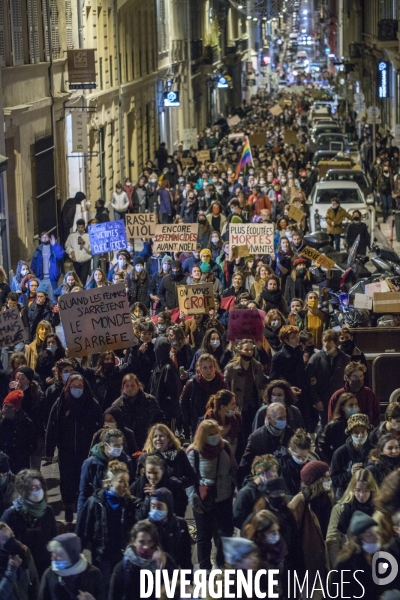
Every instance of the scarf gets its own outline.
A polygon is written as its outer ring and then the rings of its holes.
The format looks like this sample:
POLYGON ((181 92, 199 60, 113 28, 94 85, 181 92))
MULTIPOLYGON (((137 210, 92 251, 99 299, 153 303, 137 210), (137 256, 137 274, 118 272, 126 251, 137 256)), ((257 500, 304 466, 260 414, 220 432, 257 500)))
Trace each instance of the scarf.
POLYGON ((278 290, 270 291, 264 288, 262 292, 261 291, 261 295, 265 302, 269 305, 279 306, 280 303, 282 298, 282 294, 281 290, 278 290))
POLYGON ((284 561, 285 557, 288 553, 288 550, 285 542, 281 536, 279 541, 275 544, 271 544, 267 542, 260 544, 260 548, 263 556, 266 557, 268 564, 273 567, 277 567, 284 561))
POLYGON ((149 559, 143 558, 137 555, 131 546, 128 546, 124 554, 124 559, 123 557, 124 562, 131 563, 139 567, 144 569, 148 569, 154 573, 158 568, 158 563, 151 558, 149 559))
POLYGON ((173 450, 168 450, 164 452, 161 452, 162 457, 166 460, 169 460, 174 461, 176 458, 178 452, 179 451, 175 449, 173 450))
POLYGON ((54 573, 60 577, 66 577, 70 576, 77 575, 83 572, 87 569, 88 563, 87 559, 85 558, 83 554, 80 554, 80 557, 77 563, 66 569, 57 569, 52 566, 51 568, 54 573))
POLYGON ((105 492, 105 496, 107 503, 110 507, 111 509, 116 510, 120 507, 121 499, 121 497, 112 493, 107 489, 105 492))
POLYGON ((207 460, 211 460, 217 458, 221 451, 222 451, 224 444, 222 440, 221 441, 217 446, 214 446, 210 445, 207 443, 205 444, 200 452, 203 458, 207 460))
POLYGON ((21 512, 24 518, 31 517, 35 519, 41 518, 45 513, 47 509, 47 502, 44 497, 40 502, 33 502, 28 499, 25 499, 20 496, 19 495, 15 501, 14 499, 13 505, 16 512, 21 512))
POLYGON ((265 426, 270 434, 276 437, 279 437, 283 434, 284 430, 280 429, 278 429, 270 423, 268 422, 265 426))

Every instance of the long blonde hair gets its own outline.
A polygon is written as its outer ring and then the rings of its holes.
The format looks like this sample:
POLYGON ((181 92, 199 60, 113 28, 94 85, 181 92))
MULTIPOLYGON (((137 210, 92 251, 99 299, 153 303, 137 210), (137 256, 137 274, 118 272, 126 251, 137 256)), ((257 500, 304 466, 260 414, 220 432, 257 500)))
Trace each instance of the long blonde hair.
POLYGON ((201 453, 206 443, 207 438, 210 434, 210 430, 216 427, 218 428, 218 422, 212 419, 204 419, 199 425, 195 434, 193 443, 191 447, 201 453))
POLYGON ((182 447, 180 441, 166 425, 159 423, 152 426, 149 431, 143 448, 143 452, 148 453, 152 453, 156 451, 153 445, 153 440, 156 429, 157 430, 161 431, 169 440, 168 448, 173 448, 179 451, 182 447))

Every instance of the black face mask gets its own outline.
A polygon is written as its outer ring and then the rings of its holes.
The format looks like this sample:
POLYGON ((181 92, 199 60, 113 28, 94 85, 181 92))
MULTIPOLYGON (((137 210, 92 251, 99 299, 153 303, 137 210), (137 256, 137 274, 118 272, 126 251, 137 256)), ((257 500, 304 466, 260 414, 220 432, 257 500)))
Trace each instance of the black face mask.
POLYGON ((23 561, 22 565, 25 569, 27 565, 27 555, 24 549, 18 542, 15 537, 11 536, 7 541, 1 548, 10 555, 18 555, 23 561))
POLYGON ((360 222, 360 218, 359 217, 355 217, 354 216, 353 221, 357 223, 360 222))
POLYGON ((171 278, 174 280, 178 280, 180 278, 181 274, 181 272, 179 271, 175 271, 177 272, 172 271, 171 274, 171 278))
POLYGON ((44 245, 49 245, 50 243, 50 241, 45 241, 47 242, 40 242, 44 245))
POLYGON ((340 344, 340 349, 347 354, 351 353, 354 350, 355 346, 354 342, 351 340, 346 340, 340 344))
POLYGON ((242 359, 247 362, 251 361, 253 357, 251 356, 246 355, 242 354, 241 355, 240 354, 241 358, 242 359))

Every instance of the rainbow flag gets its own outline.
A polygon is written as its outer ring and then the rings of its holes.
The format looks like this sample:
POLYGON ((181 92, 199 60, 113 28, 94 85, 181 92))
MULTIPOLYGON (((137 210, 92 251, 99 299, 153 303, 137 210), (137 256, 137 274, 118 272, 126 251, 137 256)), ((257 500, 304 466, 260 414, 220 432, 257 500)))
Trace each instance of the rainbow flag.
POLYGON ((246 136, 244 139, 244 143, 242 151, 242 153, 236 172, 236 178, 237 180, 240 173, 245 166, 246 164, 250 163, 254 166, 248 137, 246 136))

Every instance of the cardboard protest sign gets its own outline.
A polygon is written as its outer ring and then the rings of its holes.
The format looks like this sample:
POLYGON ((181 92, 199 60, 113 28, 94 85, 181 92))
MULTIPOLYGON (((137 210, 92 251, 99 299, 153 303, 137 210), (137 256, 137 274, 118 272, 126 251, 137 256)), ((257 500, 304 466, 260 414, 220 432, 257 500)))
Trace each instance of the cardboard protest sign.
POLYGON ((25 342, 27 339, 27 334, 23 322, 21 318, 19 309, 17 307, 8 309, 0 313, 0 348, 11 346, 20 342, 25 342))
POLYGON ((153 245, 153 250, 156 252, 186 252, 195 251, 198 239, 198 224, 184 224, 165 224, 157 225, 155 229, 155 237, 153 245))
POLYGON ((132 346, 135 339, 133 331, 128 298, 124 282, 113 285, 62 295, 59 300, 59 309, 67 346, 69 357, 79 357, 132 346))
POLYGON ((127 243, 124 220, 120 220, 112 221, 89 226, 88 228, 91 248, 93 255, 117 251, 127 248, 127 243))
POLYGON ((283 110, 279 104, 277 104, 270 108, 270 113, 274 116, 280 116, 283 111, 283 110))
POLYGON ((373 294, 373 309, 375 313, 400 313, 400 293, 396 292, 379 292, 373 294))
POLYGON ((197 284, 181 286, 177 286, 177 291, 179 303, 179 309, 187 315, 189 315, 209 313, 209 309, 215 307, 214 299, 213 284, 211 283, 201 283, 197 284))
POLYGON ((194 166, 194 163, 192 158, 182 158, 181 160, 183 168, 189 168, 194 166))
POLYGON ((271 223, 259 223, 235 224, 229 223, 229 235, 230 249, 232 250, 234 246, 247 246, 250 254, 274 254, 274 225, 271 223))
POLYGON ((195 128, 190 128, 188 129, 183 129, 183 137, 182 142, 183 146, 183 150, 189 150, 192 148, 197 149, 197 129, 195 128))
POLYGON ((198 151, 196 154, 197 158, 200 163, 208 161, 210 161, 210 151, 208 150, 201 150, 203 151, 198 151))
POLYGON ((288 214, 289 218, 295 220, 297 224, 298 223, 301 222, 306 215, 298 208, 292 204, 288 210, 288 214))
POLYGON ((238 115, 234 115, 234 116, 229 118, 227 121, 229 127, 232 127, 238 124, 241 120, 239 116, 238 115))
POLYGON ((257 341, 262 341, 263 337, 264 322, 259 310, 245 309, 247 310, 233 310, 229 313, 229 317, 227 339, 230 341, 239 340, 248 338, 257 341))
POLYGON ((266 143, 266 132, 261 132, 263 133, 256 133, 249 136, 249 140, 250 146, 264 146, 266 143))
POLYGON ((241 139, 245 137, 245 134, 242 132, 238 133, 232 133, 228 135, 228 140, 237 139, 241 139))
POLYGON ((365 284, 365 293, 370 296, 373 297, 375 293, 387 292, 391 291, 386 281, 382 280, 383 281, 376 281, 372 283, 368 284, 365 284))
POLYGON ((239 246, 231 246, 230 249, 230 253, 229 260, 232 261, 237 259, 238 258, 243 258, 247 257, 251 254, 247 245, 243 245, 239 246))
POLYGON ((296 144, 297 142, 297 132, 295 131, 290 130, 286 130, 284 134, 284 143, 291 144, 296 144))
POLYGON ((373 301, 372 297, 366 294, 362 294, 356 293, 354 297, 354 301, 353 304, 354 308, 365 309, 372 310, 373 302, 373 301))
POLYGON ((301 253, 301 256, 307 258, 312 261, 318 262, 320 266, 322 266, 329 270, 330 270, 334 267, 336 263, 331 259, 330 259, 323 254, 314 249, 310 247, 306 246, 301 253))
POLYGON ((157 215, 154 213, 141 213, 139 214, 126 214, 125 219, 126 234, 128 238, 149 238, 154 236, 156 228, 157 222, 157 215))

